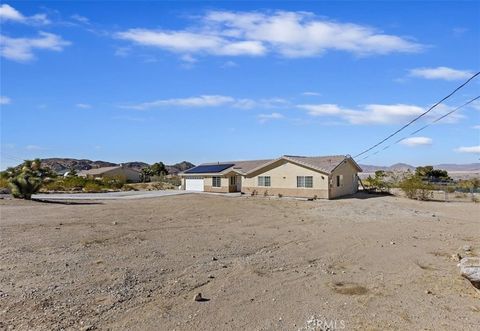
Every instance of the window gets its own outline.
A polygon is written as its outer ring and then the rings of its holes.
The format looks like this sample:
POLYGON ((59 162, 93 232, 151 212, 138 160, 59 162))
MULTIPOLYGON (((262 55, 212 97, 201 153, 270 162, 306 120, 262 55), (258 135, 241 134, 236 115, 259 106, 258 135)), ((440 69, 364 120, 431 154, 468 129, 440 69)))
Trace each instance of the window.
POLYGON ((337 175, 336 178, 336 186, 338 187, 343 186, 343 175, 337 175))
POLYGON ((271 186, 271 180, 270 176, 259 176, 258 179, 258 186, 271 186))
POLYGON ((313 176, 297 176, 297 187, 313 188, 313 176))
POLYGON ((212 187, 221 187, 221 177, 215 176, 213 177, 212 178, 212 187))
POLYGON ((237 177, 236 176, 232 176, 231 178, 230 176, 230 185, 232 186, 236 185, 237 179, 236 181, 237 177))

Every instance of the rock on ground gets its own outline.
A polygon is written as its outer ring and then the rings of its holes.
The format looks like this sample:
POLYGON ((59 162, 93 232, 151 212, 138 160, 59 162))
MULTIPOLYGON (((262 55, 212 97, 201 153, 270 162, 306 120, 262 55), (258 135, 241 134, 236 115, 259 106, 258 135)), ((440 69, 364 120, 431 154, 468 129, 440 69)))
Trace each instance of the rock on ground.
POLYGON ((472 284, 472 285, 478 289, 480 289, 480 257, 466 257, 462 259, 458 265, 460 269, 462 276, 468 279, 472 284))

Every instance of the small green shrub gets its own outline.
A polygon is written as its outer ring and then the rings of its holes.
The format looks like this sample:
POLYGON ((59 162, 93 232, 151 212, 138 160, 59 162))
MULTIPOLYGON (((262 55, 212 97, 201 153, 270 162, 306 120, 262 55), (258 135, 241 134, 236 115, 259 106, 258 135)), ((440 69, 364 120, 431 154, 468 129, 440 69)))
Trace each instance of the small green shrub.
POLYGON ((432 191, 433 187, 430 183, 426 183, 418 176, 414 175, 410 175, 400 182, 399 185, 400 189, 405 193, 408 198, 412 199, 425 200, 429 200, 434 196, 432 191))
POLYGON ((8 179, 4 178, 0 178, 0 188, 8 188, 8 179))
POLYGON ((87 182, 83 188, 83 191, 90 193, 94 193, 101 192, 103 191, 102 187, 99 183, 93 182, 87 182))

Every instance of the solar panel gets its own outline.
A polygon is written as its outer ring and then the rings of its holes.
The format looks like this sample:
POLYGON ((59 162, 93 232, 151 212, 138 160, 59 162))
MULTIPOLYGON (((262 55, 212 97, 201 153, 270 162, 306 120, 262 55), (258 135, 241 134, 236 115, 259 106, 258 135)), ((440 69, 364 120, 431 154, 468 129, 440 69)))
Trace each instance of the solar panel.
POLYGON ((190 169, 184 172, 185 173, 218 173, 235 165, 233 164, 216 164, 214 165, 200 165, 196 167, 190 169))

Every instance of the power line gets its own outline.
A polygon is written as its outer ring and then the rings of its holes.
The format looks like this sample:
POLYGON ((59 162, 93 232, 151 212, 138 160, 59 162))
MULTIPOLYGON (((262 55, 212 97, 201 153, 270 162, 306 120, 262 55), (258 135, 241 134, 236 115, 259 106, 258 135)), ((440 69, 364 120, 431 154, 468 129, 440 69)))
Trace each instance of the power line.
POLYGON ((453 95, 459 90, 469 83, 472 80, 479 75, 480 75, 480 72, 477 72, 465 82, 445 97, 436 103, 432 106, 426 111, 415 118, 408 123, 403 126, 376 144, 360 153, 354 156, 354 158, 356 158, 368 152, 381 144, 397 134, 428 113, 444 101, 451 97, 453 95))
POLYGON ((479 99, 480 99, 480 95, 476 97, 459 106, 447 113, 441 116, 429 123, 407 135, 391 144, 386 146, 382 149, 370 154, 363 158, 358 161, 361 161, 371 156, 378 154, 378 153, 387 149, 394 145, 399 143, 408 137, 413 135, 417 133, 438 122, 448 116, 462 108, 470 104, 479 99))

